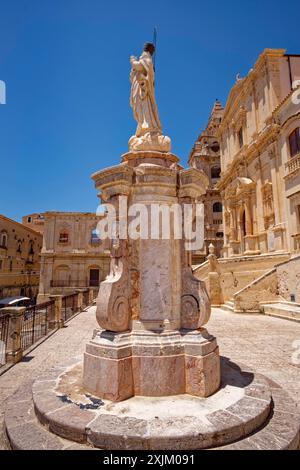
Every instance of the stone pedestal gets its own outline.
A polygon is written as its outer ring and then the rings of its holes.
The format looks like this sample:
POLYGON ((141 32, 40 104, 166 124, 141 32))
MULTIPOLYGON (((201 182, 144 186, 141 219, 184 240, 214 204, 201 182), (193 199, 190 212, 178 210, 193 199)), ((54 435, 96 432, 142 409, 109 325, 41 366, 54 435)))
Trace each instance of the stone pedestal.
POLYGON ((178 158, 174 154, 155 151, 142 151, 125 153, 120 165, 98 172, 92 176, 105 204, 111 203, 116 210, 116 224, 119 228, 119 234, 111 243, 112 260, 110 275, 101 283, 97 300, 97 319, 101 328, 87 345, 84 357, 83 385, 86 391, 115 402, 137 395, 161 397, 186 393, 200 397, 207 397, 218 389, 220 382, 220 368, 217 341, 202 327, 210 318, 210 304, 204 283, 194 277, 191 268, 191 252, 187 251, 186 239, 179 237, 171 216, 169 231, 163 228, 166 217, 157 229, 156 223, 161 214, 181 212, 180 228, 185 235, 183 207, 188 204, 195 210, 195 204, 205 191, 208 181, 204 173, 196 169, 184 170, 178 163, 178 158), (140 237, 123 238, 119 236, 125 224, 130 225, 133 204, 139 204, 139 211, 146 211, 146 217, 140 228, 140 237))
POLYGON ((167 396, 187 393, 195 396, 206 397, 214 393, 219 386, 220 369, 219 362, 219 353, 215 338, 209 335, 205 328, 197 331, 181 330, 157 333, 145 330, 135 331, 124 333, 116 333, 105 331, 98 331, 93 339, 88 343, 84 359, 84 382, 86 390, 93 394, 112 401, 120 401, 135 395, 144 396, 167 396))
POLYGON ((22 319, 25 313, 26 309, 25 307, 8 307, 1 309, 1 314, 5 315, 8 314, 9 316, 8 339, 6 349, 6 362, 10 363, 14 363, 20 362, 23 356, 23 352, 21 343, 21 339, 22 319))

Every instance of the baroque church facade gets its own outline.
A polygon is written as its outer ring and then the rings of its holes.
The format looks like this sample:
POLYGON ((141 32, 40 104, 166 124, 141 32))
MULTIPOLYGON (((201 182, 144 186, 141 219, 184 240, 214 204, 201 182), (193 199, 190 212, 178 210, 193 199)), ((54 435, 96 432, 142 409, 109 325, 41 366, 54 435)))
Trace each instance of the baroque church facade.
POLYGON ((189 166, 201 170, 207 175, 209 182, 208 188, 202 199, 204 206, 204 245, 202 249, 193 254, 193 264, 202 263, 206 258, 209 252, 209 244, 214 244, 216 256, 220 257, 222 251, 224 234, 223 227, 222 205, 220 192, 216 187, 220 179, 221 170, 220 163, 220 147, 217 134, 222 118, 223 112, 223 108, 220 102, 216 100, 211 113, 206 129, 200 134, 191 151, 188 162, 189 166))

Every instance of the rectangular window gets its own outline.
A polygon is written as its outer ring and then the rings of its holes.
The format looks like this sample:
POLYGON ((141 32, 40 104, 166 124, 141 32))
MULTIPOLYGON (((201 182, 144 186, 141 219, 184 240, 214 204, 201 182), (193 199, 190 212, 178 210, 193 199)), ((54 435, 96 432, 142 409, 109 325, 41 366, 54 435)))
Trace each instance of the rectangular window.
POLYGON ((69 237, 68 238, 68 233, 64 232, 62 232, 61 234, 60 232, 59 239, 59 243, 68 243, 69 237))
POLYGON ((290 157, 292 157, 296 155, 296 154, 300 152, 300 135, 299 128, 297 128, 290 134, 289 139, 290 157))

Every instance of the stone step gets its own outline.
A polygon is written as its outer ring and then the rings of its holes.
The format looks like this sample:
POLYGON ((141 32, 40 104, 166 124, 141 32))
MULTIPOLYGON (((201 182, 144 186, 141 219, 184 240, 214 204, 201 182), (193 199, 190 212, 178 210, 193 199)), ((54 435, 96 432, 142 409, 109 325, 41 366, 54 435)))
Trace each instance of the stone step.
POLYGON ((227 301, 223 304, 221 306, 222 309, 227 311, 234 312, 234 301, 232 300, 228 300, 230 301, 227 301))
POLYGON ((271 316, 289 320, 300 322, 300 308, 299 304, 295 304, 288 302, 279 302, 277 303, 263 304, 262 306, 264 314, 271 316))
MULTIPOLYGON (((36 383, 34 394, 43 395, 43 415, 47 408, 52 410, 41 422, 36 415, 32 395, 32 382, 23 386, 9 399, 5 413, 5 425, 10 448, 18 450, 99 450, 104 447, 109 450, 120 449, 174 450, 179 449, 251 450, 256 449, 267 450, 296 450, 299 446, 300 417, 298 407, 282 388, 275 383, 258 374, 250 372, 242 372, 240 367, 227 361, 223 361, 224 379, 229 385, 228 392, 239 376, 238 382, 239 394, 242 389, 245 393, 235 403, 230 405, 227 412, 223 405, 218 412, 210 410, 206 416, 208 424, 206 435, 202 434, 197 417, 189 414, 186 408, 181 409, 181 416, 175 428, 169 418, 164 425, 161 415, 156 416, 160 433, 160 439, 147 440, 146 447, 141 445, 145 435, 144 421, 152 410, 151 406, 142 407, 136 425, 133 410, 126 418, 126 410, 129 400, 115 404, 115 414, 107 412, 87 426, 84 416, 88 409, 78 408, 78 412, 73 413, 75 407, 66 400, 57 408, 57 397, 50 393, 49 384, 57 374, 57 369, 36 383), (187 424, 189 428, 189 438, 194 443, 190 443, 184 438, 187 424), (51 417, 52 412, 57 416, 51 417), (100 447, 100 442, 105 445, 100 447)), ((207 399, 208 408, 212 406, 213 396, 207 399)), ((215 402, 220 404, 220 396, 215 402)), ((225 387, 223 382, 220 392, 225 387)), ((41 409, 38 414, 41 419, 41 409)), ((166 412, 164 406, 161 411, 166 412)))
POLYGON ((208 450, 300 450, 300 412, 299 407, 283 389, 277 384, 267 378, 269 384, 273 403, 273 410, 264 426, 256 432, 245 438, 237 441, 228 445, 210 449, 208 450))

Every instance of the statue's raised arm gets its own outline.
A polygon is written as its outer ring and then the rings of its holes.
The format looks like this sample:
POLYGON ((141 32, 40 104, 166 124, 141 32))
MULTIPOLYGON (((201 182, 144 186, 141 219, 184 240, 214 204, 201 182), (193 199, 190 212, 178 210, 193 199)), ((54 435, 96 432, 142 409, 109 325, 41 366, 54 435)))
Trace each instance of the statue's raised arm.
POLYGON ((143 51, 138 60, 135 56, 130 56, 131 70, 130 76, 131 84, 130 104, 133 110, 134 117, 137 122, 137 127, 135 135, 130 138, 129 143, 129 151, 147 150, 170 151, 170 139, 162 134, 162 129, 155 99, 154 86, 154 69, 152 60, 152 56, 155 51, 155 46, 151 43, 146 43, 143 51))

